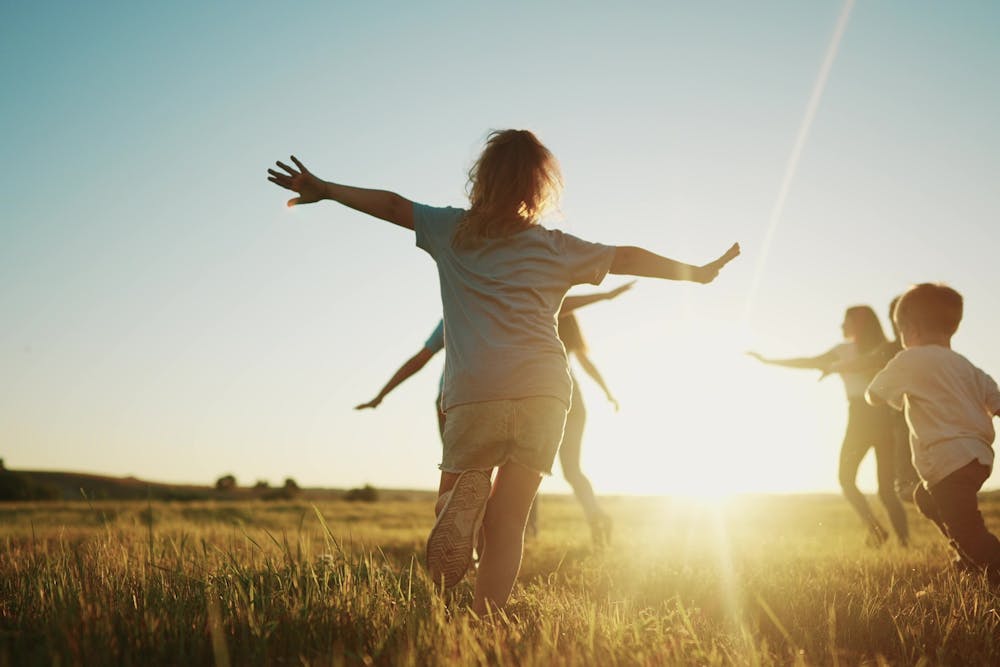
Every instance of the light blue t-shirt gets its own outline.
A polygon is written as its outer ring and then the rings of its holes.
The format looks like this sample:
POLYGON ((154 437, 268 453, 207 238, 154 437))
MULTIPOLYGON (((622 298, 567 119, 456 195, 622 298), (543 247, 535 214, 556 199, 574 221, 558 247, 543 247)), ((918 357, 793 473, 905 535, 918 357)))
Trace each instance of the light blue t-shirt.
MULTIPOLYGON (((444 322, 442 318, 439 322, 430 336, 424 344, 424 348, 429 351, 433 355, 445 348, 444 327, 444 322)), ((443 371, 439 380, 438 395, 439 404, 444 388, 444 371, 443 371)))
POLYGON ((430 336, 424 344, 424 348, 434 354, 444 349, 444 322, 442 318, 430 336))
POLYGON ((445 409, 466 403, 549 395, 569 404, 572 387, 564 348, 557 335, 557 316, 566 293, 573 285, 585 283, 599 284, 608 272, 615 254, 615 247, 587 242, 569 234, 536 226, 500 239, 486 240, 472 248, 455 249, 451 243, 454 230, 467 211, 457 208, 437 208, 414 203, 414 225, 417 245, 433 257, 438 267, 445 328, 445 380, 442 404, 445 409))

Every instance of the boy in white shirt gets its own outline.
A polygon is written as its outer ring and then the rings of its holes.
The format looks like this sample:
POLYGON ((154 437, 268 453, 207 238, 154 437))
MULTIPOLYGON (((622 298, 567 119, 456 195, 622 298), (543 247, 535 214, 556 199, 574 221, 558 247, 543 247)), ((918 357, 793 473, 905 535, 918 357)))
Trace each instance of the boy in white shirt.
POLYGON ((995 436, 992 417, 1000 414, 1000 391, 993 379, 951 348, 951 340, 962 318, 964 300, 957 291, 942 285, 924 283, 911 288, 899 301, 893 316, 900 329, 903 348, 870 383, 865 397, 873 405, 887 402, 892 408, 904 410, 909 427, 913 463, 923 482, 914 492, 914 501, 921 512, 935 523, 957 552, 956 565, 963 569, 985 571, 993 578, 1000 578, 1000 541, 988 531, 977 505, 977 493, 990 474, 994 458, 991 446, 995 436))

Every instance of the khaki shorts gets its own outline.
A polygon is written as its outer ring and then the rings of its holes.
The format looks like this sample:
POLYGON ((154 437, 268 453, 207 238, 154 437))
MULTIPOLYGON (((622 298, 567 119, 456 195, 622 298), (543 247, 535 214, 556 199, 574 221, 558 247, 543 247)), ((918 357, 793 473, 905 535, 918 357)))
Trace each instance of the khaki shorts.
POLYGON ((442 463, 439 467, 444 472, 461 472, 466 470, 491 469, 512 461, 542 474, 550 474, 563 434, 567 412, 566 404, 553 397, 541 396, 520 399, 489 401, 458 405, 447 410, 443 439, 444 443, 442 463))

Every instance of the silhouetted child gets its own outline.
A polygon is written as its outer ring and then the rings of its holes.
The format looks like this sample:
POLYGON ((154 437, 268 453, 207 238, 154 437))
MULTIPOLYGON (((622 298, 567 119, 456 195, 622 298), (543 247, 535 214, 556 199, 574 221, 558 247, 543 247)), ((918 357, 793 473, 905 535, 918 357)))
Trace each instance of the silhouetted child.
POLYGON ((793 368, 820 370, 824 375, 834 372, 841 375, 848 401, 848 421, 841 448, 839 462, 839 481, 844 495, 862 520, 868 531, 868 542, 874 546, 881 546, 889 535, 876 517, 856 482, 859 465, 869 450, 874 448, 876 463, 879 496, 901 545, 907 545, 909 534, 905 511, 895 491, 895 464, 893 453, 892 415, 889 409, 882 407, 878 408, 867 405, 864 396, 866 387, 875 374, 876 368, 862 364, 860 369, 849 367, 858 359, 870 355, 887 342, 878 317, 870 306, 851 306, 846 310, 841 328, 846 341, 817 356, 786 359, 770 359, 753 352, 747 353, 765 363, 793 368))
MULTIPOLYGON (((570 485, 587 518, 594 544, 600 548, 606 546, 610 538, 612 527, 612 519, 599 505, 591 484, 581 467, 581 453, 586 414, 586 410, 578 381, 571 371, 573 386, 571 394, 571 405, 567 418, 563 439, 559 449, 560 464, 564 477, 570 485)), ((559 318, 558 333, 568 356, 575 356, 581 367, 603 390, 608 401, 618 410, 619 405, 596 366, 590 358, 588 348, 575 316, 571 314, 559 318)))
POLYGON ((442 401, 446 416, 437 519, 428 539, 426 558, 431 577, 446 586, 457 584, 468 570, 480 524, 485 530, 485 547, 476 576, 473 611, 480 614, 506 605, 521 564, 525 523, 542 475, 549 474, 563 433, 571 388, 566 356, 556 332, 556 319, 566 292, 575 284, 599 284, 608 273, 710 283, 724 265, 740 253, 736 244, 716 260, 700 267, 674 261, 639 248, 592 243, 538 224, 544 212, 556 202, 562 183, 557 161, 530 131, 508 130, 490 133, 485 149, 469 172, 469 208, 439 208, 418 204, 391 192, 358 188, 320 180, 293 157, 296 168, 277 162, 280 171, 268 170, 271 182, 300 194, 288 202, 290 206, 329 199, 415 232, 416 245, 430 254, 438 268, 445 327, 445 381, 442 401))
MULTIPOLYGON (((891 428, 893 445, 892 455, 895 471, 895 491, 902 500, 913 502, 913 494, 916 486, 921 483, 917 472, 912 463, 909 442, 909 428, 901 411, 892 411, 893 415, 891 428)), ((893 331, 893 338, 878 346, 872 351, 861 356, 836 362, 825 370, 825 374, 852 372, 870 372, 874 375, 903 349, 898 328, 894 318, 895 307, 901 297, 897 296, 890 303, 888 312, 893 331)))
POLYGON ((958 292, 946 286, 926 283, 915 286, 904 294, 897 305, 894 318, 899 327, 903 348, 870 383, 865 397, 873 405, 886 403, 898 410, 904 410, 909 426, 913 463, 924 483, 914 491, 914 502, 921 512, 934 522, 951 543, 957 554, 955 564, 962 569, 984 570, 993 578, 1000 579, 1000 541, 988 531, 978 507, 977 493, 990 474, 994 458, 991 446, 995 436, 992 418, 1000 413, 1000 391, 993 379, 951 348, 951 340, 963 316, 963 299, 958 292))
MULTIPOLYGON (((574 378, 574 389, 571 402, 572 406, 568 414, 566 434, 560 447, 560 460, 564 474, 575 490, 582 488, 577 494, 586 511, 591 506, 597 508, 592 489, 580 470, 579 463, 579 438, 574 439, 574 424, 579 423, 582 437, 582 400, 577 397, 574 378), (589 505, 585 496, 587 490, 593 503, 589 505), (583 479, 585 487, 578 483, 579 478, 583 479), (573 455, 575 441, 575 458, 573 455)), ((365 403, 355 406, 355 410, 376 409, 390 392, 424 367, 430 359, 445 348, 444 321, 440 320, 431 334, 419 351, 402 364, 374 398, 365 403)), ((562 335, 563 320, 572 319, 575 326, 574 310, 601 301, 614 299, 634 286, 634 280, 609 291, 585 295, 566 296, 559 311, 560 337, 567 349, 567 355, 571 352, 571 346, 562 335)), ((435 409, 440 437, 443 443, 446 418, 441 402, 445 376, 442 372, 435 401, 435 409)), ((587 511, 593 532, 595 525, 600 528, 600 544, 605 543, 610 532, 610 519, 602 513, 594 521, 594 513, 587 511)), ((527 524, 527 533, 535 537, 538 532, 538 514, 539 500, 536 495, 527 524)))

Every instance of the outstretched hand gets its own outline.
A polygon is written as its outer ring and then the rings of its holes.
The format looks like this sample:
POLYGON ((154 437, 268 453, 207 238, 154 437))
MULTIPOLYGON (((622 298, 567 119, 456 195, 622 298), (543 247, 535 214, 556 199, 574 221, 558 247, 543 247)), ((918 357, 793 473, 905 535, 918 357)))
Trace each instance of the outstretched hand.
POLYGON ((323 199, 323 181, 314 175, 294 156, 289 156, 298 168, 298 171, 280 161, 275 164, 287 173, 278 172, 273 169, 268 169, 268 180, 283 188, 295 192, 300 195, 287 201, 287 205, 291 207, 303 204, 313 203, 323 199))
POLYGON ((607 299, 613 299, 625 292, 629 290, 634 286, 637 281, 633 280, 607 292, 607 299))
POLYGON ((355 406, 354 410, 373 409, 378 407, 381 402, 381 398, 375 398, 368 402, 355 406))
POLYGON ((607 396, 608 401, 611 403, 616 413, 620 411, 620 406, 616 398, 612 394, 608 393, 607 396))
POLYGON ((834 374, 841 372, 838 367, 838 363, 834 363, 826 365, 820 368, 820 375, 816 381, 822 381, 827 377, 834 374))
POLYGON ((754 351, 746 351, 746 355, 759 361, 763 363, 767 363, 767 359, 762 355, 754 351))
POLYGON ((715 260, 705 265, 699 267, 698 275, 696 281, 705 284, 712 282, 716 278, 723 267, 741 254, 740 243, 734 243, 725 253, 715 260))

